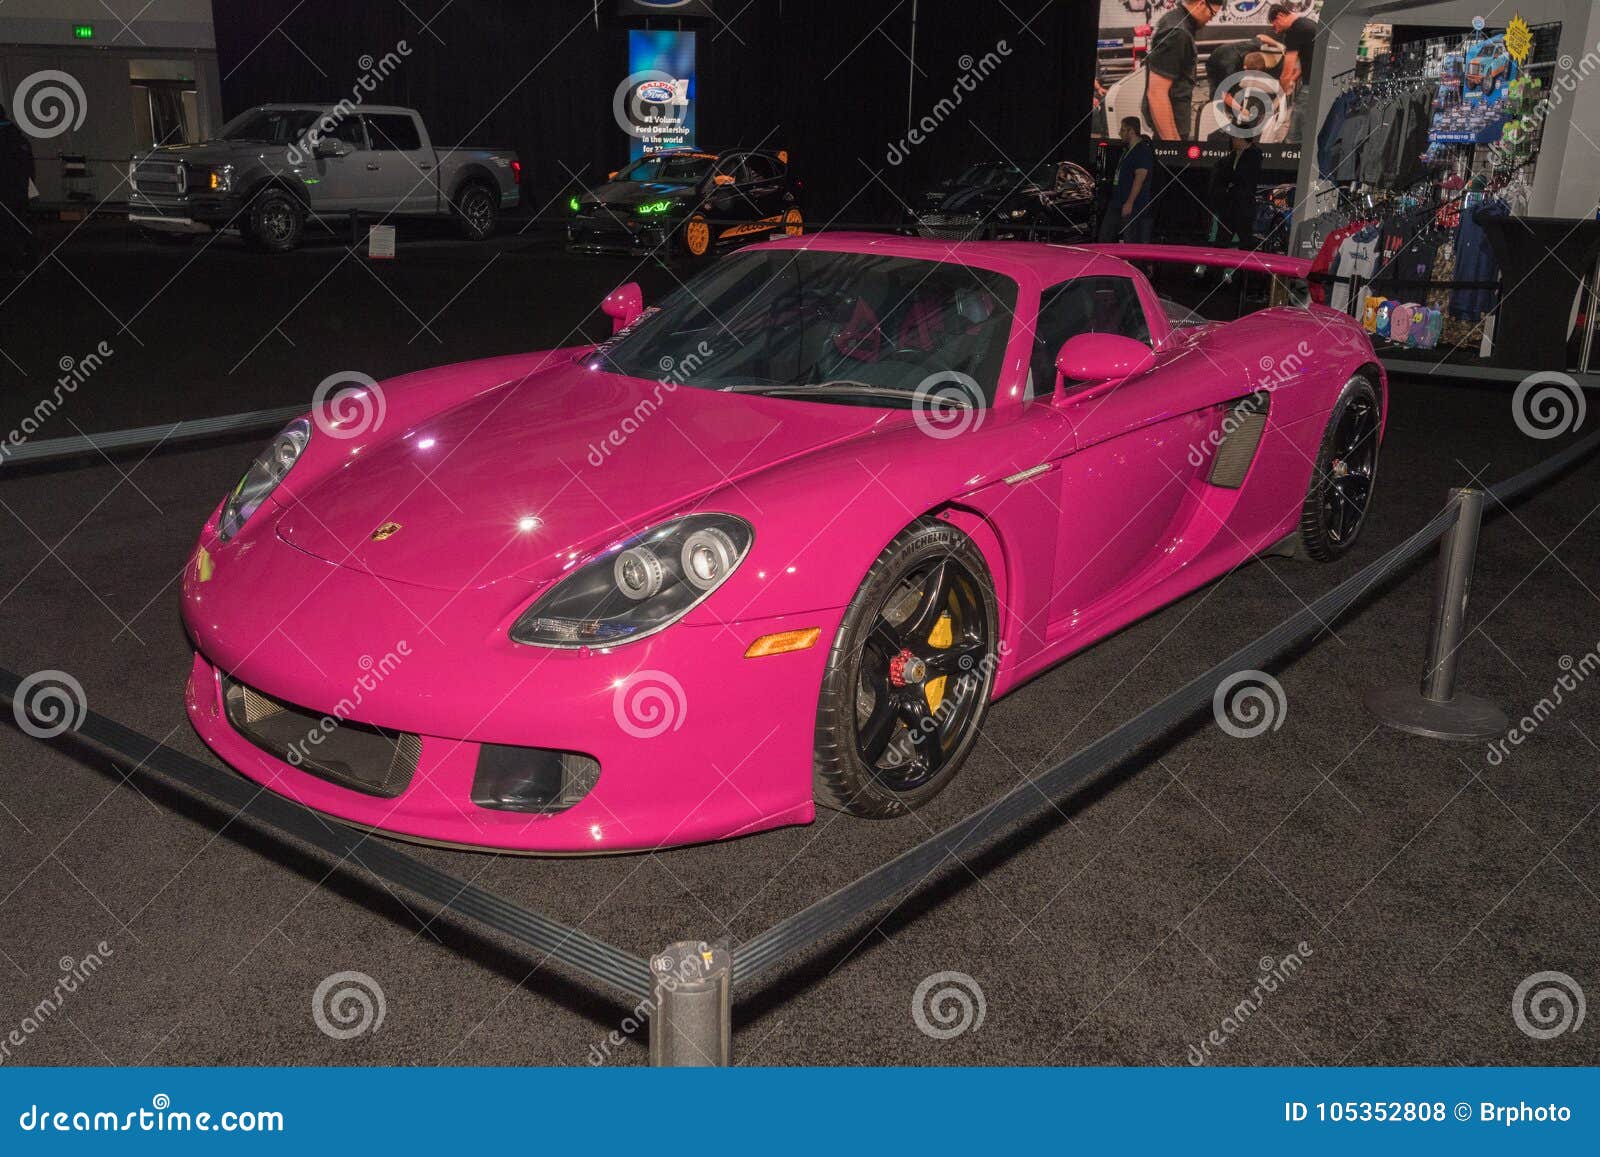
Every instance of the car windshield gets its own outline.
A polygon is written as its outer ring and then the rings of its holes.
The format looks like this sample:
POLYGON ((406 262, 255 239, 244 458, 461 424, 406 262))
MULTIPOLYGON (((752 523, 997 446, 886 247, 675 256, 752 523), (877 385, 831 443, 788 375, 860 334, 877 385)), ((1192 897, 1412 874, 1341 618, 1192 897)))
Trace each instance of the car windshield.
POLYGON ((318 114, 315 110, 254 109, 243 114, 223 128, 221 139, 239 141, 263 141, 273 143, 288 143, 298 140, 317 118, 318 114))
POLYGON ((1015 165, 1008 162, 983 162, 971 166, 956 178, 956 184, 962 186, 985 186, 1014 183, 1022 177, 1021 170, 1015 165))
POLYGON ((700 181, 710 172, 714 158, 701 155, 656 155, 642 157, 634 161, 620 171, 615 179, 621 181, 663 183, 694 183, 700 181))
POLYGON ((788 249, 752 251, 727 258, 686 284, 623 334, 599 347, 595 367, 634 377, 660 379, 695 388, 769 394, 828 402, 908 408, 927 395, 958 389, 977 406, 992 403, 1017 297, 1016 282, 998 273, 961 264, 870 254, 788 249))

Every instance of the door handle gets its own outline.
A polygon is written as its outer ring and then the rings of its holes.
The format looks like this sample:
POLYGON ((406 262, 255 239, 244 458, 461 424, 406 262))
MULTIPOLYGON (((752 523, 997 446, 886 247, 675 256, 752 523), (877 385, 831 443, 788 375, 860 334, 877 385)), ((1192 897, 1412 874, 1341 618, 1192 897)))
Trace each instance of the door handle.
POLYGON ((430 171, 434 166, 430 163, 424 163, 419 166, 419 171, 425 172, 430 171))
POLYGON ((380 165, 375 162, 368 162, 365 167, 369 171, 377 171, 380 169, 380 165))

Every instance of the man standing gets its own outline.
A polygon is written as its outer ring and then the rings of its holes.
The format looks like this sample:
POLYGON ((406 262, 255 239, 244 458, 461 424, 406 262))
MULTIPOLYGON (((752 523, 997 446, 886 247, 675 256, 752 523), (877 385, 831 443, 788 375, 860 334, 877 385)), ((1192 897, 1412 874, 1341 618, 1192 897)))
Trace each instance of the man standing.
POLYGON ((1217 163, 1222 168, 1219 203, 1215 207, 1220 226, 1217 238, 1219 243, 1247 249, 1255 248, 1254 230, 1256 193, 1261 180, 1262 154, 1253 136, 1238 135, 1231 137, 1231 153, 1217 163))
POLYGON ((1149 243, 1152 236, 1153 215, 1150 209, 1154 171, 1154 156, 1149 141, 1142 134, 1139 117, 1125 117, 1120 124, 1120 136, 1124 146, 1111 198, 1101 222, 1100 241, 1109 242, 1149 243))
POLYGON ((1283 43, 1285 52, 1280 80, 1286 99, 1291 102, 1292 118, 1288 140, 1293 143, 1301 142, 1304 101, 1300 91, 1310 79, 1316 39, 1321 27, 1310 17, 1298 15, 1288 3, 1275 3, 1268 9, 1268 18, 1276 37, 1283 43))
POLYGON ((1182 5, 1163 17, 1157 26, 1146 62, 1145 114, 1158 140, 1173 141, 1190 139, 1193 132, 1191 106, 1198 61, 1196 34, 1225 6, 1222 0, 1183 0, 1182 5))

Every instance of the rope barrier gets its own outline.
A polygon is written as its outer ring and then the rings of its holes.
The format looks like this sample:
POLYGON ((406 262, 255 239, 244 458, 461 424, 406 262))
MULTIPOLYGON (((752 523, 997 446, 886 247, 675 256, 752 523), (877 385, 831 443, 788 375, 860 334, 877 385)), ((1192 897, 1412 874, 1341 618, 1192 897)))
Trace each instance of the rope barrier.
MULTIPOLYGON (((1044 815, 1057 801, 1101 777, 1132 754, 1209 704, 1220 681, 1240 670, 1259 669, 1329 623, 1437 541, 1454 522, 1458 506, 1453 500, 1426 524, 1393 549, 1274 628, 1141 713, 1033 779, 1019 785, 998 800, 950 826, 828 896, 734 948, 734 985, 740 989, 793 955, 838 930, 865 911, 926 880, 949 858, 972 853, 978 846, 1018 822, 1044 815)), ((1523 472, 1486 489, 1487 496, 1502 507, 1600 447, 1599 432, 1523 472)))
MULTIPOLYGON (((86 711, 76 733, 132 767, 207 797, 256 824, 304 842, 343 861, 348 860, 376 876, 518 940, 594 980, 609 985, 635 999, 648 998, 652 987, 647 961, 570 926, 523 907, 415 859, 388 842, 328 818, 229 772, 168 747, 95 712, 86 711)), ((0 697, 13 701, 21 680, 15 673, 0 668, 0 697)))

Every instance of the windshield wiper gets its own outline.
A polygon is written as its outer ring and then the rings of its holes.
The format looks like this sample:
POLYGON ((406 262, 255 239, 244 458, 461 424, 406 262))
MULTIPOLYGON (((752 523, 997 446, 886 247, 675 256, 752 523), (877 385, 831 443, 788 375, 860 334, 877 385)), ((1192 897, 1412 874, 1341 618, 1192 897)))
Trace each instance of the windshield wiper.
POLYGON ((839 397, 865 397, 891 399, 905 404, 913 401, 913 394, 903 389, 857 382, 827 382, 810 384, 752 384, 724 387, 724 392, 822 398, 839 397))

